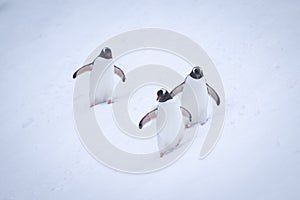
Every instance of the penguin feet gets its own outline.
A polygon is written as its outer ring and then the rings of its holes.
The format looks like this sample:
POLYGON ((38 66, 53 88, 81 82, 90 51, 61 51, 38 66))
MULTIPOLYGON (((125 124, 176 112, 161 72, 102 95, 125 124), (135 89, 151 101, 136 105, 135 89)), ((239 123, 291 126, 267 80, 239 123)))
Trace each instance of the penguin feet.
POLYGON ((188 124, 185 124, 185 128, 190 128, 192 125, 190 123, 186 123, 188 124))
POLYGON ((107 102, 107 104, 112 104, 113 102, 110 98, 107 102))
POLYGON ((162 158, 164 155, 165 154, 161 152, 160 154, 160 158, 162 158))
POLYGON ((205 125, 208 120, 208 119, 207 117, 206 121, 201 123, 200 121, 200 124, 201 126, 205 125))

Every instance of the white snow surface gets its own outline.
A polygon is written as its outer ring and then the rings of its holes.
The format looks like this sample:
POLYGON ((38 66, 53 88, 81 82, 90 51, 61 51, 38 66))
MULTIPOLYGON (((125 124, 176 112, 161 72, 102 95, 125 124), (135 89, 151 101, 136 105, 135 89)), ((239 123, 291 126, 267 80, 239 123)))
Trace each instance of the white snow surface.
POLYGON ((28 0, 0 0, 0 88, 1 92, 0 117, 0 200, 29 199, 27 200, 41 199, 45 200, 62 199, 129 199, 133 200, 172 199, 300 199, 299 187, 300 183, 300 113, 299 105, 300 99, 300 62, 299 58, 300 46, 300 1, 259 0, 245 1, 229 0, 193 1, 88 1, 54 0, 50 1, 28 0), (203 47, 217 67, 224 85, 226 97, 226 116, 222 136, 213 152, 204 161, 198 158, 203 137, 198 135, 193 145, 183 157, 174 164, 167 168, 154 173, 135 175, 118 172, 104 166, 89 155, 80 142, 73 118, 73 97, 74 81, 71 76, 93 49, 112 36, 125 31, 146 27, 155 27, 173 30, 188 36, 203 47))

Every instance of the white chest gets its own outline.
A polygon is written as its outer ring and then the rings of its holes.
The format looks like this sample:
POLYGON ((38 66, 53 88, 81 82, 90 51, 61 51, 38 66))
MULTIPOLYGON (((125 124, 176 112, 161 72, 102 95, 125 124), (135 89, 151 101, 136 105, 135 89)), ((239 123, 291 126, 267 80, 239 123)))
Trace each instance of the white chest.
POLYGON ((205 122, 207 118, 208 99, 208 95, 207 88, 205 78, 198 79, 194 79, 189 76, 186 80, 182 94, 181 102, 183 107, 184 107, 190 111, 192 115, 192 121, 195 122, 205 122))
POLYGON ((163 149, 169 147, 176 139, 177 138, 183 123, 182 121, 182 117, 180 109, 180 104, 178 100, 177 99, 173 99, 166 102, 160 103, 159 102, 158 108, 157 121, 158 141, 158 145, 159 149, 163 149))
POLYGON ((90 99, 91 105, 96 105, 96 104, 104 102, 110 99, 112 94, 114 83, 114 69, 112 65, 106 65, 111 61, 104 59, 97 59, 94 64, 93 67, 90 79, 90 99), (104 67, 107 66, 106 68, 104 67))

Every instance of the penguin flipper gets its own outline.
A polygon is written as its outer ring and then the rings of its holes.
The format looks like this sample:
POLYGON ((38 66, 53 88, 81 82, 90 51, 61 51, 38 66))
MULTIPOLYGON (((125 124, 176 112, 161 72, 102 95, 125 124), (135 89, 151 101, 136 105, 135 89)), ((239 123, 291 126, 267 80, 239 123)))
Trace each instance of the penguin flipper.
POLYGON ((190 112, 185 108, 181 106, 180 107, 183 117, 184 116, 188 118, 191 123, 192 120, 192 116, 190 112))
POLYGON ((73 75, 73 79, 74 79, 79 75, 87 71, 91 71, 92 69, 92 64, 94 63, 90 63, 90 64, 85 65, 77 70, 73 75))
POLYGON ((216 91, 208 84, 206 82, 208 94, 215 100, 217 105, 219 106, 220 104, 220 98, 216 91))
POLYGON ((139 123, 139 129, 142 129, 143 126, 152 119, 156 118, 157 116, 157 114, 158 108, 156 108, 146 114, 141 120, 139 123))
POLYGON ((184 87, 185 81, 179 85, 172 90, 170 94, 172 98, 173 97, 175 96, 179 93, 182 92, 184 87))
POLYGON ((126 79, 124 72, 118 67, 114 65, 114 73, 118 75, 122 80, 124 83, 126 79))

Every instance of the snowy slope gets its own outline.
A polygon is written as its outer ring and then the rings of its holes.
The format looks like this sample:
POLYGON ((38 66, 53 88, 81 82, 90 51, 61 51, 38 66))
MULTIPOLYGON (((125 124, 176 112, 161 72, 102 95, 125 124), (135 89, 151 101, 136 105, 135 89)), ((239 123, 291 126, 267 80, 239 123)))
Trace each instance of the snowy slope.
POLYGON ((1 0, 0 5, 0 87, 1 91, 0 120, 0 199, 125 199, 295 199, 299 199, 300 170, 300 138, 298 126, 300 122, 300 112, 298 106, 300 99, 299 65, 300 39, 300 1, 233 1, 166 1, 73 1, 1 0), (131 175, 114 171, 100 164, 89 155, 81 144, 74 128, 72 101, 74 84, 72 74, 95 47, 113 35, 126 31, 144 27, 157 27, 173 30, 186 35, 198 43, 204 48, 215 64, 222 78, 226 96, 226 118, 222 137, 212 154, 204 160, 198 160, 201 141, 201 134, 197 138, 192 147, 178 162, 164 170, 155 173, 140 175, 131 175))

